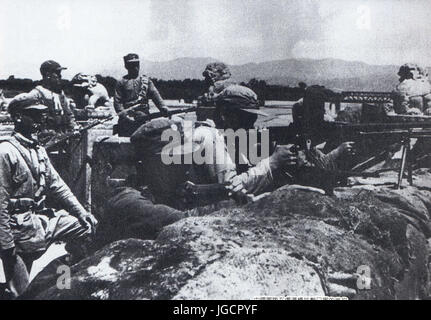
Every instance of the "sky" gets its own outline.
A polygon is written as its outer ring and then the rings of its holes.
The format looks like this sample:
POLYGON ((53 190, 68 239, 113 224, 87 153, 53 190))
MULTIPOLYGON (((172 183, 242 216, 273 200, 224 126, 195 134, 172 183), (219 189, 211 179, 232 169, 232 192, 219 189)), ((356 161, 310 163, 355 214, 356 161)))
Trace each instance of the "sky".
POLYGON ((184 57, 211 57, 233 65, 291 58, 334 58, 353 61, 361 61, 371 64, 401 64, 412 61, 431 67, 431 1, 427 0, 198 0, 0 0, 0 78, 5 78, 12 74, 18 77, 40 78, 39 67, 44 60, 53 59, 70 68, 64 72, 65 79, 80 71, 95 73, 107 70, 113 65, 121 69, 123 56, 129 52, 138 52, 142 58, 153 61, 164 61, 184 57))

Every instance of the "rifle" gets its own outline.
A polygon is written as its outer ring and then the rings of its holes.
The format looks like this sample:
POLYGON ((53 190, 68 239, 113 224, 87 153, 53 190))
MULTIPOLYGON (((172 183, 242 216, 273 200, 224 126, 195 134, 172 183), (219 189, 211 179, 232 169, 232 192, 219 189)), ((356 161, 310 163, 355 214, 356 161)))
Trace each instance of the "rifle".
MULTIPOLYGON (((54 137, 47 142, 44 146, 47 151, 49 151, 69 140, 71 138, 80 136, 82 133, 96 126, 104 123, 108 121, 113 120, 115 116, 113 115, 108 116, 108 117, 96 120, 82 127, 76 132, 70 132, 60 136, 58 138, 54 137)), ((126 114, 131 111, 136 109, 142 105, 140 104, 136 104, 128 109, 121 111, 118 115, 122 114, 126 114)))

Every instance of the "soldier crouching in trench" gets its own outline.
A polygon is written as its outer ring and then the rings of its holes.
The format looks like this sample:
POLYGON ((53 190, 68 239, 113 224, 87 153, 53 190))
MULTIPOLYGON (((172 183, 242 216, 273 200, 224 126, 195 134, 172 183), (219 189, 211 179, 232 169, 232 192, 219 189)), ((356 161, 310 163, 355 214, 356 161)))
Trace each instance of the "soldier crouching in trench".
POLYGON ((86 211, 78 201, 53 167, 44 148, 39 145, 37 137, 47 117, 47 107, 32 99, 12 101, 8 108, 15 125, 14 131, 10 137, 5 137, 0 140, 0 254, 8 287, 12 294, 16 297, 23 293, 29 282, 28 274, 34 260, 38 259, 53 242, 60 241, 66 242, 66 250, 76 258, 83 253, 80 251, 82 242, 94 233, 97 221, 91 214, 86 211), (45 198, 51 199, 57 205, 65 209, 58 211, 45 207, 45 198))
MULTIPOLYGON (((187 130, 187 122, 179 118, 173 119, 159 118, 142 125, 131 137, 131 141, 135 148, 137 158, 142 165, 139 170, 142 183, 147 185, 151 195, 142 193, 137 190, 137 185, 118 188, 108 202, 105 219, 110 221, 112 215, 119 223, 109 223, 108 228, 115 228, 114 232, 105 232, 116 240, 131 236, 148 239, 155 238, 158 232, 166 225, 185 217, 199 215, 216 210, 217 204, 222 200, 227 200, 229 196, 241 203, 254 199, 261 194, 271 191, 284 184, 300 183, 295 178, 301 179, 295 171, 300 167, 307 167, 306 162, 310 154, 313 163, 323 168, 333 168, 336 157, 353 151, 350 143, 344 143, 326 155, 312 148, 309 152, 293 152, 290 146, 278 146, 272 154, 253 165, 247 158, 248 154, 241 154, 234 145, 235 156, 228 152, 229 147, 219 130, 207 122, 195 122, 187 130), (135 230, 133 234, 121 227, 121 219, 134 221, 135 230), (166 158, 178 156, 184 159, 190 155, 191 163, 170 163, 166 158), (169 142, 161 136, 169 131, 177 131, 180 138, 175 141, 175 134, 169 142), (194 187, 205 186, 213 186, 197 192, 194 187), (286 179, 285 172, 290 170, 292 174, 286 179), (195 161, 197 158, 206 160, 199 164, 195 161)), ((220 129, 252 129, 259 113, 257 96, 252 90, 229 81, 230 73, 226 66, 220 63, 208 64, 203 74, 211 86, 209 98, 214 99, 217 116, 217 124, 220 129)))

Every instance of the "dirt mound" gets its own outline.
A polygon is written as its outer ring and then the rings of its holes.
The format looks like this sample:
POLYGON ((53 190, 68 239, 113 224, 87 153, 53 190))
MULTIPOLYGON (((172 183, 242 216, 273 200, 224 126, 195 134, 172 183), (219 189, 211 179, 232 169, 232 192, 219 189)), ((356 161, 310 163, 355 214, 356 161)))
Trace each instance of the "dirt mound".
POLYGON ((25 298, 50 299, 246 299, 266 295, 336 295, 359 299, 413 299, 428 297, 427 245, 425 236, 429 219, 429 191, 412 188, 403 190, 404 194, 398 194, 386 188, 378 191, 358 188, 346 188, 337 191, 335 196, 328 196, 287 186, 256 202, 243 207, 224 208, 202 217, 186 218, 165 227, 155 240, 128 239, 114 242, 71 268, 71 289, 62 291, 56 287, 57 275, 40 274, 31 286, 25 298))

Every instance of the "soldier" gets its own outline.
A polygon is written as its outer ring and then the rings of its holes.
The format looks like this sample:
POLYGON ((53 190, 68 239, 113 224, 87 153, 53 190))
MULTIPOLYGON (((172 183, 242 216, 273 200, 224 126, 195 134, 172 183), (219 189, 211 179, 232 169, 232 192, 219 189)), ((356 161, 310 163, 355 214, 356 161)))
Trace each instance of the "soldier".
POLYGON ((46 127, 41 134, 41 142, 45 143, 54 137, 75 130, 79 128, 75 121, 74 110, 74 102, 64 94, 63 88, 61 71, 68 68, 62 67, 57 61, 49 60, 42 63, 40 69, 42 77, 42 83, 29 92, 17 95, 11 102, 15 100, 35 100, 48 107, 48 112, 46 124, 46 127))
POLYGON ((157 108, 162 112, 166 113, 168 109, 166 107, 162 98, 150 78, 144 75, 139 75, 140 69, 139 55, 131 53, 123 57, 124 61, 124 66, 128 72, 117 84, 115 91, 114 102, 114 106, 117 113, 139 103, 143 105, 129 114, 122 115, 118 122, 118 131, 120 135, 129 136, 137 129, 142 122, 140 124, 140 118, 149 114, 149 107, 148 100, 152 99, 157 108))
POLYGON ((398 73, 400 83, 398 84, 393 93, 393 97, 394 103, 393 107, 395 112, 399 114, 415 114, 419 115, 423 113, 427 115, 431 115, 431 85, 428 79, 426 70, 415 64, 408 63, 401 66, 398 73))
MULTIPOLYGON (((283 184, 297 182, 294 177, 288 181, 278 181, 286 167, 307 166, 306 161, 311 158, 314 164, 323 169, 331 169, 335 166, 334 160, 342 154, 352 151, 352 143, 345 143, 326 155, 311 147, 302 158, 288 146, 278 146, 272 154, 253 165, 249 159, 250 149, 243 153, 237 145, 231 146, 226 143, 224 137, 217 129, 210 126, 206 123, 195 123, 190 130, 185 130, 183 121, 170 120, 163 118, 152 121, 140 127, 131 137, 131 141, 135 146, 138 158, 144 163, 144 180, 148 185, 157 202, 181 209, 181 198, 175 195, 182 194, 187 195, 187 190, 179 190, 179 185, 188 180, 195 184, 227 184, 232 191, 232 195, 244 200, 240 193, 248 194, 251 198, 283 184), (162 133, 172 129, 178 130, 183 141, 176 142, 180 148, 183 143, 185 149, 169 146, 161 138, 162 133), (162 157, 179 153, 183 155, 192 154, 192 163, 169 164, 162 157), (205 153, 204 163, 197 163, 195 155, 205 153), (229 150, 235 150, 235 156, 229 150)), ((230 73, 226 65, 219 63, 208 64, 203 74, 210 85, 210 90, 205 99, 216 101, 216 121, 219 127, 225 129, 252 129, 258 114, 262 114, 258 107, 258 102, 256 94, 248 88, 236 84, 230 81, 230 73)), ((230 139, 231 144, 236 140, 230 139)))
MULTIPOLYGON (((231 179, 231 187, 234 192, 240 191, 256 195, 268 189, 287 183, 298 183, 299 175, 294 173, 303 171, 298 169, 317 165, 320 169, 331 170, 336 169, 335 159, 346 153, 353 153, 353 142, 345 142, 326 155, 309 145, 299 152, 290 146, 277 146, 270 157, 261 161, 254 167, 247 161, 248 156, 237 151, 235 157, 237 175, 231 179), (288 175, 289 180, 285 180, 285 170, 288 165, 293 173, 288 175), (247 164, 241 166, 240 159, 247 164)), ((252 90, 236 84, 230 80, 231 74, 226 64, 216 62, 208 64, 203 74, 210 88, 207 96, 215 101, 216 109, 216 122, 221 127, 236 130, 240 128, 247 129, 252 129, 258 115, 263 113, 258 110, 257 96, 252 90)), ((324 109, 313 113, 309 118, 312 125, 322 122, 324 117, 324 109)), ((300 179, 305 184, 310 182, 300 179)))
POLYGON ((15 296, 21 294, 28 284, 28 273, 34 260, 40 257, 54 241, 66 241, 66 250, 76 258, 80 253, 80 244, 94 233, 97 222, 93 215, 87 212, 78 201, 53 167, 44 148, 39 145, 38 134, 47 118, 49 108, 33 99, 11 101, 8 110, 14 122, 15 127, 12 136, 2 138, 0 148, 0 253, 9 287, 15 296), (58 211, 45 207, 45 199, 50 199, 57 207, 65 209, 58 211))

